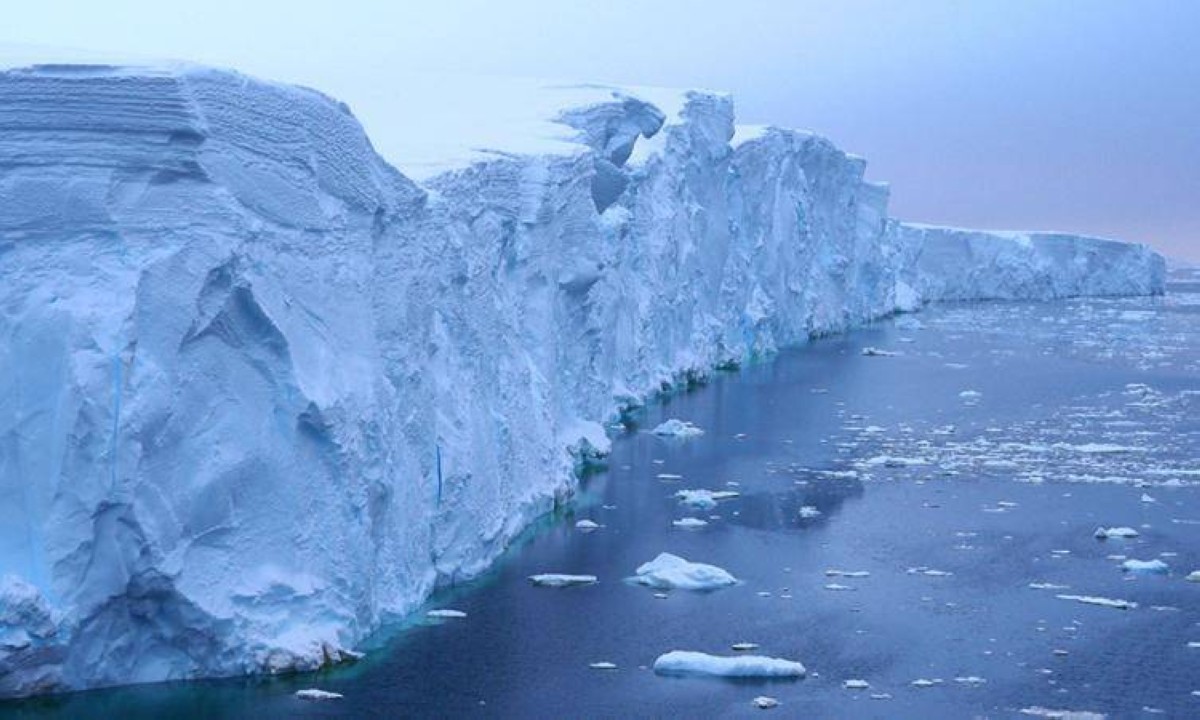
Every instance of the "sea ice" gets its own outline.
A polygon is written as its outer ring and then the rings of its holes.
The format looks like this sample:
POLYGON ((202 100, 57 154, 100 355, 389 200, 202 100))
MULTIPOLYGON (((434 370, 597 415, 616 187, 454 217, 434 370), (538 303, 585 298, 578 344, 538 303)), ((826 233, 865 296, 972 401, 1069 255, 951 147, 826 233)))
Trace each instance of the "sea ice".
POLYGON ((655 662, 653 668, 656 673, 664 675, 702 675, 732 678, 803 678, 807 671, 800 662, 770 657, 750 655, 716 656, 700 652, 684 651, 672 651, 658 657, 655 662))
POLYGON ((297 690, 294 694, 294 696, 301 699, 315 701, 323 701, 339 699, 345 697, 341 694, 312 688, 297 690))
POLYGON ((664 437, 687 438, 696 437, 705 434, 702 429, 689 422, 678 419, 669 419, 653 429, 653 434, 664 437))
POLYGON ((737 579, 725 570, 713 565, 690 562, 678 556, 667 553, 660 553, 655 559, 638 567, 632 580, 636 583, 659 589, 712 590, 737 584, 737 579))
POLYGON ((1122 569, 1127 572, 1138 574, 1165 574, 1169 572, 1169 566, 1163 561, 1157 559, 1146 561, 1134 559, 1127 559, 1122 564, 1122 569))
POLYGON ((559 588, 573 586, 595 584, 597 581, 597 577, 593 575, 580 575, 548 573, 546 574, 538 574, 530 576, 529 579, 534 585, 538 586, 559 588))

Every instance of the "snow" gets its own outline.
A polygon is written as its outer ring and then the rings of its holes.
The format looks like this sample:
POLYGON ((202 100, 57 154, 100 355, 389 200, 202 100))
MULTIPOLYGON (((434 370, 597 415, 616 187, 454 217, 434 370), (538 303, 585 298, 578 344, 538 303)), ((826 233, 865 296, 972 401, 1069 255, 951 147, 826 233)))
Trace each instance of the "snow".
POLYGON ((689 422, 677 419, 669 419, 653 429, 653 434, 665 437, 688 438, 697 437, 704 434, 703 430, 689 422))
POLYGON ((730 678, 803 678, 806 673, 804 666, 797 661, 754 655, 718 656, 692 651, 672 651, 659 656, 654 663, 653 670, 660 675, 700 675, 730 678))
POLYGON ((1169 572, 1169 566, 1161 560, 1156 559, 1147 561, 1132 559, 1127 559, 1122 564, 1122 569, 1127 572, 1138 574, 1165 574, 1169 572))
POLYGON ((722 568, 712 565, 690 562, 678 556, 667 553, 660 553, 655 559, 638 567, 632 580, 636 583, 659 589, 712 590, 733 585, 738 582, 736 578, 722 568))
POLYGON ((592 575, 580 575, 547 573, 548 574, 538 574, 528 577, 533 584, 538 586, 559 588, 573 586, 595 584, 598 580, 596 576, 592 575))
POLYGON ((865 164, 816 135, 775 128, 734 135, 734 101, 721 93, 395 73, 363 107, 388 138, 372 140, 346 106, 319 92, 184 63, 60 65, 0 70, 0 308, 0 427, 11 429, 0 482, 0 594, 3 631, 23 647, 0 650, 0 695, 255 672, 310 671, 347 658, 385 618, 417 612, 436 587, 480 575, 532 521, 570 498, 580 472, 608 453, 606 426, 622 410, 703 377, 711 370, 936 300, 1161 292, 1161 259, 1143 247, 1064 235, 1011 235, 917 228, 887 218, 887 188, 863 180, 865 164))
POLYGON ((341 694, 313 688, 299 690, 294 693, 295 697, 306 700, 321 701, 340 699, 345 697, 341 694))

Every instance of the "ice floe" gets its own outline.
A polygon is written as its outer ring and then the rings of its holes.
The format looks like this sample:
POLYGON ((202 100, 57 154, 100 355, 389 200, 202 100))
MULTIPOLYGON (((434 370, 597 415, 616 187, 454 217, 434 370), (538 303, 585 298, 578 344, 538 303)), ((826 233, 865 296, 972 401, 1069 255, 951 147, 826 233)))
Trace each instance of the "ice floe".
POLYGON ((1165 574, 1169 572, 1169 566, 1164 562, 1157 559, 1146 561, 1134 559, 1127 559, 1122 564, 1122 569, 1127 572, 1138 574, 1165 574))
POLYGON ((704 434, 703 430, 690 422, 674 418, 672 418, 660 424, 652 430, 653 434, 664 437, 687 438, 697 437, 704 434))
POLYGON ((324 701, 340 699, 345 696, 339 693, 326 691, 314 688, 297 690, 293 695, 300 699, 315 701, 324 701))
POLYGON ((1101 540, 1115 538, 1122 539, 1135 538, 1139 536, 1138 531, 1130 527, 1114 527, 1112 528, 1098 527, 1094 533, 1094 537, 1101 540))
POLYGON ((595 584, 598 580, 595 575, 546 573, 529 576, 529 580, 536 586, 560 588, 574 586, 595 584))
POLYGON ((646 586, 660 589, 711 590, 734 585, 738 582, 736 578, 724 569, 713 565, 690 562, 681 557, 668 553, 660 553, 655 559, 638 567, 632 581, 646 586))
POLYGON ((1128 609, 1134 609, 1138 607, 1137 603, 1120 599, 1114 599, 1096 596, 1091 596, 1068 594, 1059 594, 1055 596, 1059 599, 1078 602, 1080 603, 1125 610, 1128 609))
POLYGON ((701 652, 687 651, 671 651, 658 657, 652 666, 655 672, 662 675, 702 675, 733 678, 803 678, 806 673, 805 667, 798 661, 754 655, 717 656, 701 652))

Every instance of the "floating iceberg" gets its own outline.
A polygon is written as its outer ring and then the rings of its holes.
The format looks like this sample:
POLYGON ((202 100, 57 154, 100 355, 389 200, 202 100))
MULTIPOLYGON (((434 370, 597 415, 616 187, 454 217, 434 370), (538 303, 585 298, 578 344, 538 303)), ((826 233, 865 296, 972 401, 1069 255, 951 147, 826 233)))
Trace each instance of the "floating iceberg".
POLYGON ((653 434, 666 437, 687 438, 696 437, 704 434, 703 430, 689 422, 676 419, 669 419, 653 429, 653 434))
POLYGON ((632 580, 636 583, 659 589, 711 590, 734 585, 738 582, 736 578, 723 569, 713 565, 690 562, 678 556, 667 553, 661 553, 653 560, 638 567, 632 580))
POLYGON ((437 586, 483 573, 525 527, 572 494, 578 474, 609 451, 605 423, 658 393, 702 380, 710 370, 936 300, 1162 292, 1163 261, 1144 247, 1068 235, 987 233, 907 225, 887 217, 887 187, 864 180, 865 162, 808 133, 770 127, 735 138, 733 101, 721 93, 583 86, 494 78, 456 89, 444 78, 380 80, 406 101, 372 141, 344 104, 315 91, 187 64, 129 67, 55 64, 0 70, 0 338, 0 426, 11 429, 0 471, 0 565, 3 632, 16 643, 0 650, 0 696, 148 681, 312 669, 346 658, 385 617, 415 612, 437 586))
POLYGON ((1056 595, 1057 599, 1075 601, 1080 603, 1125 610, 1137 608, 1138 603, 1119 599, 1114 599, 1096 596, 1089 596, 1065 594, 1056 595))
POLYGON ((740 495, 737 491, 712 491, 704 489, 685 489, 675 493, 681 504, 699 510, 709 510, 715 508, 720 500, 736 498, 740 495))
POLYGON ((305 689, 299 690, 294 693, 295 697, 306 700, 321 701, 340 699, 345 697, 341 694, 313 688, 305 689))
POLYGON ((598 580, 596 576, 592 575, 578 575, 546 573, 548 574, 538 574, 530 576, 529 579, 535 586, 560 588, 574 586, 595 584, 598 580))
POLYGON ((700 652, 684 651, 672 651, 658 657, 653 666, 654 671, 661 675, 704 675, 731 678, 803 678, 807 671, 800 662, 756 655, 716 656, 700 652))
POLYGON ((1127 559, 1122 564, 1122 569, 1127 572, 1137 574, 1166 574, 1170 571, 1167 563, 1157 559, 1146 561, 1134 559, 1127 559))
POLYGON ((1124 539, 1139 537, 1138 531, 1130 527, 1116 527, 1110 528, 1098 527, 1094 534, 1095 538, 1102 540, 1113 538, 1124 539))

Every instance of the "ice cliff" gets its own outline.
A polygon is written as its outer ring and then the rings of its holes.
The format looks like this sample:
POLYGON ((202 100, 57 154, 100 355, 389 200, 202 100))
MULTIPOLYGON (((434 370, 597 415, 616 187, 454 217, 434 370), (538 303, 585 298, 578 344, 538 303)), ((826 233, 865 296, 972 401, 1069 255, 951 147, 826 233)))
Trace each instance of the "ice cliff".
POLYGON ((710 371, 931 300, 1162 292, 1163 262, 1144 247, 1065 235, 985 233, 909 226, 887 219, 887 188, 863 181, 865 163, 812 134, 771 128, 736 128, 731 99, 719 94, 558 87, 539 94, 540 135, 528 148, 462 146, 453 163, 404 174, 404 156, 382 160, 348 109, 320 93, 199 67, 38 66, 0 71, 0 693, 9 696, 133 682, 312 668, 343 659, 387 617, 413 611, 436 586, 481 572, 522 528, 571 494, 576 468, 608 447, 602 425, 622 409, 710 371))

